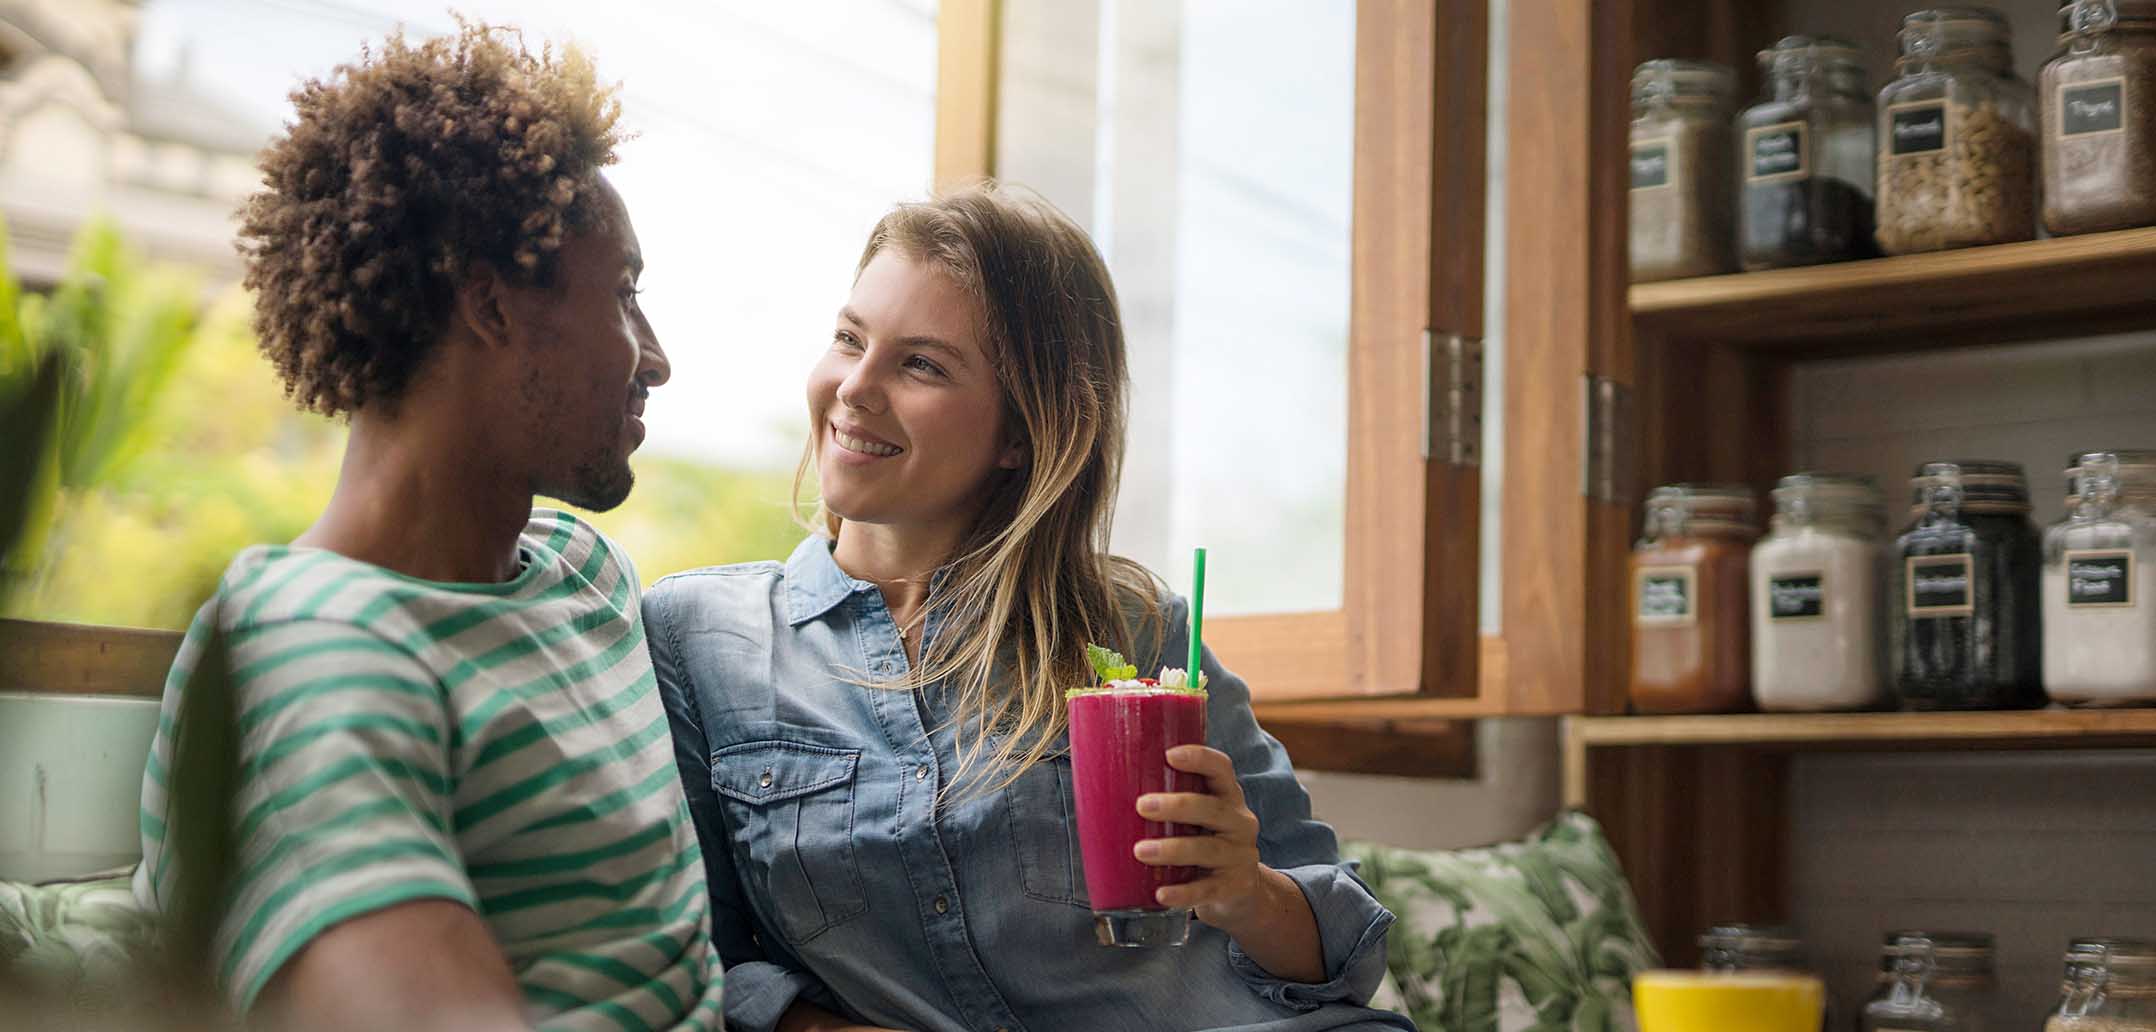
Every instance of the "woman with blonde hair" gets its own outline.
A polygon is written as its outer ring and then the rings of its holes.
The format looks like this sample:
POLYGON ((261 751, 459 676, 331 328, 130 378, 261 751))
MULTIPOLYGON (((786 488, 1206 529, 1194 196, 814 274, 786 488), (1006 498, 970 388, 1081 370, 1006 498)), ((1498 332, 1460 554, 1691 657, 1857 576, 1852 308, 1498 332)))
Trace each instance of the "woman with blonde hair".
POLYGON ((1106 264, 1083 231, 1047 203, 988 186, 894 209, 873 230, 827 349, 806 384, 812 437, 802 468, 820 487, 815 531, 787 560, 704 569, 666 578, 645 597, 649 640, 707 870, 730 1029, 886 1028, 977 1032, 1237 1029, 1247 1032, 1413 1027, 1402 1017, 1364 1007, 1384 974, 1384 938, 1393 918, 1339 862, 1332 830, 1313 819, 1283 748, 1253 721, 1245 685, 1206 656, 1208 745, 1170 749, 1166 762, 1203 780, 1207 792, 1146 795, 1138 805, 1146 819, 1192 825, 1207 834, 1139 843, 1140 861, 1199 869, 1197 880, 1159 890, 1160 905, 1192 908, 1199 922, 1181 949, 1116 950, 1096 945, 1073 816, 1064 690, 1092 682, 1087 644, 1117 648, 1150 672, 1187 650, 1186 606, 1140 565, 1106 553, 1127 423, 1125 341, 1106 264))

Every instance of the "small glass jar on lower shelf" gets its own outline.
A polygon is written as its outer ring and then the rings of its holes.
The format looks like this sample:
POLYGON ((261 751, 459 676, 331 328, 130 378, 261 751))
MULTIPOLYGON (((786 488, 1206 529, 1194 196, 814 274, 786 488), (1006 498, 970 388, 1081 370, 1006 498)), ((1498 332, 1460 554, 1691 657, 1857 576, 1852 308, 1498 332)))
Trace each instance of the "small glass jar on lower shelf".
POLYGON ((1753 495, 1747 487, 1722 485, 1670 485, 1653 490, 1646 505, 1646 530, 1631 560, 1632 665, 1629 689, 1631 706, 1640 713, 1711 713, 1740 711, 1749 708, 1748 596, 1747 571, 1749 554, 1757 534, 1753 495))
POLYGON ((2071 705, 2143 705, 2156 703, 2156 568, 2156 458, 2156 451, 2112 451, 2080 453, 2069 471, 2069 515, 2045 535, 2043 585, 2044 685, 2052 700, 2071 705))
POLYGON ((2076 939, 2066 955, 2066 978, 2058 1007, 2047 1021, 2044 1032, 2156 1032, 2156 942, 2115 939, 2076 939))
POLYGON ((1773 492, 1777 511, 1768 534, 1754 548, 1751 559, 1753 692, 1760 709, 1768 711, 1868 710, 1883 699, 1882 611, 1880 605, 1885 522, 1883 497, 1871 478, 1846 474, 1802 473, 1783 478, 1773 492))
POLYGON ((1903 931, 1888 934, 1883 950, 1877 990, 1862 1012, 1860 1032, 2007 1032, 2012 1026, 2000 1019, 1992 936, 1986 933, 1903 931))
POLYGON ((1982 460, 1925 463, 1911 482, 1915 506, 1913 523, 1897 542, 1897 560, 1889 563, 1891 611, 1889 653, 1894 669, 1893 687, 1901 707, 1914 710, 1979 710, 2029 708, 2042 705, 2041 537, 2029 518, 2029 497, 2024 473, 2019 464, 1982 460))

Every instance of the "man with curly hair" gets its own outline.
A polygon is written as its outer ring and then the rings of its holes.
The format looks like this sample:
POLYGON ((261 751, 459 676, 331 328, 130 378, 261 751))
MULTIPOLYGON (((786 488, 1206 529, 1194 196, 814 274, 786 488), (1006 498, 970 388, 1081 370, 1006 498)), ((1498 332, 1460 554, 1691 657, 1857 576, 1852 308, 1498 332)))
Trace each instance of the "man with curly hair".
POLYGON ((466 24, 456 36, 413 43, 400 36, 292 94, 297 114, 263 156, 264 188, 245 206, 241 235, 261 346, 299 406, 350 421, 350 439, 335 494, 317 522, 290 545, 255 546, 236 557, 175 660, 144 786, 138 894, 149 907, 172 908, 181 897, 169 829, 175 748, 190 674, 213 637, 228 651, 237 747, 236 846, 208 965, 239 1010, 306 1029, 718 1028, 721 972, 709 939, 705 882, 645 644, 635 569, 603 536, 569 513, 532 507, 536 494, 603 511, 627 497, 647 392, 668 380, 668 364, 635 297, 642 261, 627 210, 599 170, 614 160, 619 104, 578 51, 529 53, 514 32, 466 24))

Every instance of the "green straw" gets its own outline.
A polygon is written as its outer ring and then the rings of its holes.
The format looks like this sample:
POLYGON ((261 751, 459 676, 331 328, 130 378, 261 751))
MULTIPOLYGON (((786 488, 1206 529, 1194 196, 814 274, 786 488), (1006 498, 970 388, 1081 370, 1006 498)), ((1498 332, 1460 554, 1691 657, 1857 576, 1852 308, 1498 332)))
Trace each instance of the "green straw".
POLYGON ((1206 551, 1202 546, 1194 549, 1194 567, 1190 617, 1189 654, 1187 673, 1187 684, 1194 689, 1200 686, 1199 677, 1202 648, 1202 623, 1204 599, 1206 551))

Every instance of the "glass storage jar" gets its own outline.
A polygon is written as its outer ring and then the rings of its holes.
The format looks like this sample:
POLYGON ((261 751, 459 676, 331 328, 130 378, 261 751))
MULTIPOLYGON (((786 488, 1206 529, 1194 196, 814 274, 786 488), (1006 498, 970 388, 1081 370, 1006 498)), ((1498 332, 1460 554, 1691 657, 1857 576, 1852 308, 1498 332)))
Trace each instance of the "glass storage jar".
POLYGON ((1655 488, 1646 503, 1646 529, 1631 558, 1632 665, 1629 695, 1633 707, 1643 713, 1704 713, 1743 710, 1749 703, 1747 560, 1757 532, 1752 491, 1740 486, 1687 484, 1655 488))
POLYGON ((1875 256, 1873 189, 1875 173, 1875 113, 1859 52, 1850 43, 1827 37, 1788 36, 1758 55, 1766 89, 1761 101, 1739 115, 1739 251, 1746 270, 1808 265, 1875 256))
POLYGON ((2066 977, 2059 1006, 2046 1023, 2044 1032, 2156 1032, 2156 944, 2138 940, 2093 939, 2076 941, 2066 954, 2066 977))
POLYGON ((1884 498, 1871 478, 1846 474, 1802 473, 1783 478, 1773 493, 1777 510, 1767 534, 1756 544, 1751 557, 1753 692, 1759 708, 1770 711, 1814 711, 1870 708, 1882 701, 1884 674, 1880 597, 1885 549, 1884 498))
POLYGON ((1950 7, 1916 12, 1903 19, 1897 76, 1879 94, 1879 153, 1876 221, 1879 245, 1889 254, 1902 254, 2032 239, 2035 229, 2034 93, 2028 84, 2014 76, 2008 22, 1997 12, 1982 8, 1950 7))
POLYGON ((1735 86, 1732 70, 1710 62, 1664 59, 1641 63, 1632 79, 1632 119, 1630 129, 1629 243, 1632 282, 1643 282, 1735 272, 1731 124, 1735 86))
POLYGON ((2005 1032, 2013 1026, 2001 1020, 1991 935, 1982 933, 1902 931, 1888 934, 1883 949, 1877 988, 1861 1013, 1861 1032, 2005 1032))
POLYGON ((2042 705, 2041 610, 2038 602, 2042 541, 2030 520, 2026 479, 2019 464, 1968 460, 1924 464, 1911 481, 1915 505, 1913 524, 1898 538, 1889 569, 1890 624, 1889 656, 1893 664, 1892 683, 1899 703, 1906 709, 1957 710, 2024 708, 2042 705))
POLYGON ((2043 212, 2043 225, 2055 236, 2156 224, 2156 0, 2064 0, 2059 9, 2061 28, 2059 47, 2039 75, 2043 212))
POLYGON ((2045 690, 2054 701, 2074 705, 2122 705, 2156 703, 2156 596, 2156 509, 2156 451, 2104 451, 2078 454, 2069 472, 2069 514, 2045 533, 2042 595, 2045 690))

